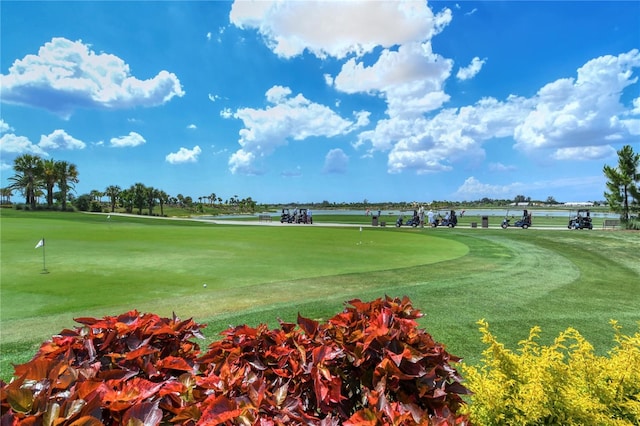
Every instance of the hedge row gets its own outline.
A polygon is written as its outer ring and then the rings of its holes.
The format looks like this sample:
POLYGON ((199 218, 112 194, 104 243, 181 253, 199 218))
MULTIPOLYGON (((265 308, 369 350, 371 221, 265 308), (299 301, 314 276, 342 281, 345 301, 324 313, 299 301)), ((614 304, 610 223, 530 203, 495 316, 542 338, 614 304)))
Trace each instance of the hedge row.
POLYGON ((627 337, 613 321, 615 345, 606 356, 595 356, 593 348, 575 329, 566 329, 549 347, 538 344, 540 329, 536 326, 515 352, 506 348, 490 332, 486 321, 479 321, 482 338, 487 347, 479 366, 466 366, 417 325, 416 319, 422 316, 409 299, 385 298, 367 302, 352 299, 343 311, 323 323, 299 316, 296 323, 281 322, 279 328, 238 326, 227 331, 203 353, 193 338, 202 338, 202 324, 133 311, 115 317, 75 319, 81 326, 62 332, 43 344, 30 362, 15 366, 14 379, 8 384, 0 381, 0 425, 148 425, 169 424, 192 425, 335 425, 358 426, 389 425, 640 425, 640 333, 627 337), (464 382, 454 367, 457 363, 464 373, 464 382))
POLYGON ((201 337, 201 325, 189 320, 169 319, 134 311, 115 317, 75 319, 83 326, 62 332, 43 344, 33 360, 15 367, 15 380, 0 387, 1 425, 35 424, 54 425, 155 425, 159 424, 208 425, 323 425, 432 424, 467 424, 466 416, 459 413, 463 403, 460 395, 468 393, 452 363, 459 361, 417 326, 416 319, 421 316, 408 299, 385 298, 366 303, 353 299, 343 312, 322 323, 298 316, 297 324, 283 323, 273 331, 263 325, 256 327, 240 326, 228 330, 202 354, 192 337, 201 337))

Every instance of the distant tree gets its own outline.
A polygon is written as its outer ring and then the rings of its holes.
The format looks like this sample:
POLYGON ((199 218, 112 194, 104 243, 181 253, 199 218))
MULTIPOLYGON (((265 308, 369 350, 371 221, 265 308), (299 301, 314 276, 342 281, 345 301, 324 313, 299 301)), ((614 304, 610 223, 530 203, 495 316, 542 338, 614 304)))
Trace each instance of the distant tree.
POLYGON ((77 209, 81 211, 90 211, 91 209, 91 205, 93 200, 91 195, 89 194, 83 194, 79 196, 74 200, 74 204, 77 209))
POLYGON ((161 212, 161 216, 164 216, 164 212, 163 209, 164 205, 168 203, 171 197, 164 191, 158 189, 157 193, 157 197, 160 207, 161 212))
POLYGON ((518 195, 514 198, 514 202, 517 203, 525 202, 526 201, 526 197, 523 195, 518 195))
POLYGON ((142 216, 142 210, 145 206, 146 202, 146 188, 144 184, 140 183, 135 183, 131 188, 133 200, 133 206, 138 209, 138 214, 142 216))
POLYGON ((125 189, 120 192, 119 197, 119 203, 122 208, 124 208, 126 213, 131 214, 133 210, 134 205, 133 192, 131 188, 129 189, 125 189))
POLYGON ((114 212, 116 206, 118 202, 118 199, 122 191, 120 187, 116 185, 111 185, 106 188, 104 192, 105 196, 109 197, 110 201, 111 208, 111 212, 114 212))
POLYGON ((42 179, 43 161, 38 155, 24 154, 15 159, 13 168, 16 174, 8 180, 12 182, 9 188, 19 190, 24 195, 26 203, 30 205, 32 209, 36 209, 36 192, 42 184, 42 179))
POLYGON ((42 178, 46 191, 46 198, 47 206, 50 210, 53 206, 54 196, 54 188, 58 180, 57 174, 56 161, 52 159, 48 159, 42 161, 42 178))
POLYGON ((553 196, 549 196, 548 198, 547 196, 546 203, 549 204, 553 205, 555 204, 559 204, 553 196))
POLYGON ((91 195, 93 201, 100 202, 101 202, 101 199, 104 194, 102 191, 95 189, 90 191, 90 195, 91 195))
POLYGON ((614 168, 608 165, 604 166, 603 171, 605 176, 608 180, 606 184, 607 190, 604 195, 611 209, 615 212, 620 214, 621 220, 627 222, 630 217, 630 205, 636 212, 640 203, 640 191, 638 187, 640 180, 640 154, 634 153, 630 144, 617 151, 618 157, 618 166, 614 168))
POLYGON ((56 168, 57 184, 62 196, 62 210, 66 212, 66 203, 69 196, 69 192, 75 188, 74 184, 79 182, 78 176, 79 174, 76 165, 65 161, 57 161, 55 166, 56 168))
POLYGON ((158 198, 158 193, 159 191, 152 187, 147 187, 145 190, 146 205, 149 211, 149 216, 152 216, 153 212, 153 208, 155 207, 157 198, 158 198))
POLYGON ((11 198, 13 195, 12 188, 10 187, 3 187, 5 188, 0 188, 0 198, 1 196, 0 204, 8 204, 11 202, 11 198))

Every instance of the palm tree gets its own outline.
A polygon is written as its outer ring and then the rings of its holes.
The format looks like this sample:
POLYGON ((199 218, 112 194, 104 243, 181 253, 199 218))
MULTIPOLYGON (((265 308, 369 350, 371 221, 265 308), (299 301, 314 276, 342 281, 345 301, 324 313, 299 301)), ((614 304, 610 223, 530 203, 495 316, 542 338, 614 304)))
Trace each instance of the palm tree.
POLYGON ((157 199, 158 199, 161 211, 161 216, 164 216, 164 213, 163 208, 164 204, 168 203, 170 198, 168 194, 165 191, 159 190, 157 192, 157 199))
POLYGON ((213 206, 213 205, 215 202, 217 198, 217 195, 215 193, 211 193, 209 197, 211 206, 213 206))
POLYGON ((140 183, 135 183, 130 189, 132 193, 133 205, 135 207, 138 209, 138 214, 142 216, 142 209, 144 208, 146 200, 146 188, 144 184, 140 183))
POLYGON ((66 203, 68 198, 67 196, 70 190, 75 189, 74 184, 79 182, 78 175, 78 171, 76 165, 65 161, 59 161, 55 163, 57 172, 57 184, 60 191, 62 200, 62 210, 66 212, 66 203))
POLYGON ((10 203, 10 199, 13 194, 12 192, 12 188, 8 187, 3 187, 5 188, 0 188, 0 204, 8 204, 10 203))
POLYGON ((13 169, 17 174, 8 179, 13 182, 9 188, 19 190, 24 194, 26 203, 30 205, 32 209, 36 209, 36 191, 42 184, 42 180, 43 161, 39 156, 28 154, 24 154, 15 159, 13 169))
POLYGON ((123 190, 120 192, 119 197, 120 205, 124 208, 126 213, 132 213, 134 205, 132 188, 123 190))
POLYGON ((158 190, 152 187, 147 187, 145 191, 146 204, 149 211, 149 216, 152 216, 153 211, 153 207, 156 205, 156 201, 158 194, 158 190))
POLYGON ((109 197, 111 206, 111 212, 115 212, 115 207, 118 201, 121 192, 121 188, 119 186, 115 185, 109 185, 105 190, 104 194, 108 197, 109 197))
POLYGON ((48 159, 43 161, 43 165, 42 174, 44 184, 46 191, 47 208, 51 209, 53 205, 54 193, 54 188, 57 182, 57 177, 56 162, 52 159, 48 159))
POLYGON ((90 196, 91 196, 93 201, 95 201, 99 203, 101 203, 101 197, 103 196, 103 192, 95 189, 90 191, 90 196))

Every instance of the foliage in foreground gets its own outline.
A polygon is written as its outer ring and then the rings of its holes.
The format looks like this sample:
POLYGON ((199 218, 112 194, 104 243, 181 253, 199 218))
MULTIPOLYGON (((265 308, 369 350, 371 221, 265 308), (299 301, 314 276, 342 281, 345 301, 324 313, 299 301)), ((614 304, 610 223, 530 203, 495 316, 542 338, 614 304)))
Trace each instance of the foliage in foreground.
POLYGON ((297 324, 281 322, 280 329, 269 330, 264 324, 257 327, 239 326, 226 331, 222 340, 212 343, 204 355, 191 339, 200 336, 202 326, 190 320, 169 319, 132 311, 116 317, 76 319, 82 326, 66 330, 44 343, 31 361, 15 367, 14 381, 0 384, 1 425, 97 425, 101 424, 156 425, 161 423, 247 425, 414 425, 467 425, 466 416, 459 414, 463 404, 460 394, 468 393, 450 362, 459 362, 426 332, 417 328, 416 319, 422 315, 407 299, 386 298, 369 302, 352 300, 343 312, 322 323, 298 316, 297 324))
POLYGON ((473 424, 484 425, 603 425, 640 425, 640 332, 632 336, 622 335, 620 326, 613 320, 616 346, 605 356, 595 356, 593 347, 574 329, 569 328, 558 336, 550 346, 541 346, 536 342, 541 330, 537 327, 532 328, 527 339, 519 342, 519 351, 515 353, 507 349, 490 333, 488 324, 482 320, 478 323, 487 349, 483 352, 483 365, 476 367, 463 365, 467 387, 473 392, 472 402, 466 408, 473 424))

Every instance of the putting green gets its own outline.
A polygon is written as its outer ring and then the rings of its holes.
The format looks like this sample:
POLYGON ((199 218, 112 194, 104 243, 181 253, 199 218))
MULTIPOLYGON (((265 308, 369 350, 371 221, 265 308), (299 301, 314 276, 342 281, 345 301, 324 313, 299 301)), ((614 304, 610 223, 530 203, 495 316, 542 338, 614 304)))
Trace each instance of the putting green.
MULTIPOLYGON (((24 329, 30 330, 29 339, 43 340, 62 328, 72 326, 74 317, 111 315, 134 309, 170 316, 174 311, 182 316, 210 316, 294 297, 308 297, 315 292, 312 283, 298 289, 301 280, 320 282, 317 278, 390 270, 451 260, 467 255, 468 247, 463 243, 438 237, 412 229, 305 227, 219 226, 163 220, 148 220, 75 214, 67 215, 51 213, 12 214, 2 216, 2 297, 0 301, 3 344, 25 339, 24 329), (43 235, 47 241, 43 260, 43 248, 33 249, 43 235), (44 265, 50 273, 41 274, 44 265)), ((318 297, 332 291, 325 288, 317 288, 318 297)))

